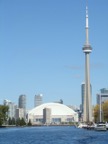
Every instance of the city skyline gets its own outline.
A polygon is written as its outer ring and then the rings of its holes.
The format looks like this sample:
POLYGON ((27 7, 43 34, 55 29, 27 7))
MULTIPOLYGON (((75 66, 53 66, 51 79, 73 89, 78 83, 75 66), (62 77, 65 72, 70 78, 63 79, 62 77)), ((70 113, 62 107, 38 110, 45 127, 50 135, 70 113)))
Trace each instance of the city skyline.
MULTIPOLYGON (((38 93, 42 93, 44 97, 44 102, 49 102, 61 99, 63 100, 65 104, 71 104, 79 106, 81 103, 81 84, 84 80, 84 55, 82 52, 82 45, 85 40, 85 14, 86 0, 72 0, 74 1, 69 0, 68 2, 64 0, 60 1, 54 0, 56 1, 36 1, 34 0, 31 2, 27 0, 21 1, 22 0, 16 1, 0 1, 0 17, 1 21, 0 26, 0 65, 1 69, 0 73, 1 77, 0 86, 1 84, 0 99, 1 104, 5 98, 17 103, 18 96, 22 93, 27 95, 27 101, 30 102, 27 107, 33 107, 34 94, 38 93)), ((96 103, 96 95, 101 88, 108 88, 107 69, 108 65, 107 60, 107 28, 108 22, 107 17, 108 9, 107 11, 108 0, 101 1, 95 0, 88 0, 89 14, 90 35, 89 39, 91 44, 93 48, 93 52, 90 56, 90 67, 91 69, 90 74, 92 89, 92 104, 96 103)))

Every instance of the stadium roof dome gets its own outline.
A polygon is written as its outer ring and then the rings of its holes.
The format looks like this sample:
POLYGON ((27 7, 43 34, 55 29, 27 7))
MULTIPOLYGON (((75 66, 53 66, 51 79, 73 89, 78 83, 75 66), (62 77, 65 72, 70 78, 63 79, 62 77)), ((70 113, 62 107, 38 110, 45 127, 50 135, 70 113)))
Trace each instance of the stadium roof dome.
POLYGON ((46 108, 50 108, 51 110, 51 114, 54 115, 75 115, 76 113, 76 112, 67 106, 63 104, 55 103, 47 103, 43 104, 34 108, 30 111, 29 112, 28 114, 33 115, 43 115, 43 109, 46 108))

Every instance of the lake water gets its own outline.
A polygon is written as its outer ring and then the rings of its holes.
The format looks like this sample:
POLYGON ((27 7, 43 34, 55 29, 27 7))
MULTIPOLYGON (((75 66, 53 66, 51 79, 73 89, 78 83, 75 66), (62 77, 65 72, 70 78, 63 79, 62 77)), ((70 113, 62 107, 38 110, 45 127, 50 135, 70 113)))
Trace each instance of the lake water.
POLYGON ((108 144, 108 131, 104 132, 99 132, 92 130, 79 129, 71 126, 57 126, 53 127, 34 127, 16 128, 0 128, 0 144, 108 144))

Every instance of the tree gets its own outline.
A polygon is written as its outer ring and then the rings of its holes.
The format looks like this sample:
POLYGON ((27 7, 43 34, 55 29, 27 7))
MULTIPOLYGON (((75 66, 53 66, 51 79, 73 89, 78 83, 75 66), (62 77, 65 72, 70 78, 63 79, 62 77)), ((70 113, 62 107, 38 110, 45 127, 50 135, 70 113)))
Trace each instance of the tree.
POLYGON ((15 125, 16 124, 15 119, 16 118, 12 117, 12 125, 15 125))
POLYGON ((28 126, 32 126, 31 120, 29 118, 28 126))
POLYGON ((8 125, 15 125, 16 124, 15 119, 14 117, 10 118, 10 116, 8 120, 8 125))
POLYGON ((94 108, 94 122, 98 122, 99 120, 99 105, 96 105, 94 108))
POLYGON ((7 113, 9 109, 9 107, 8 106, 0 105, 0 125, 6 124, 4 123, 6 122, 8 117, 7 113))
POLYGON ((19 126, 25 126, 26 124, 25 120, 23 119, 25 118, 20 118, 22 119, 18 118, 16 121, 16 125, 19 126))
POLYGON ((9 116, 8 123, 8 125, 12 125, 12 120, 9 116))
POLYGON ((104 121, 108 121, 108 101, 106 101, 102 104, 102 108, 104 121))
POLYGON ((26 123, 23 117, 20 121, 20 126, 22 126, 26 125, 26 123))
MULTIPOLYGON (((102 113, 101 111, 102 117, 103 122, 104 121, 108 121, 108 101, 106 101, 102 103, 101 105, 102 113)), ((95 122, 99 122, 100 112, 100 108, 99 107, 101 106, 97 105, 94 107, 94 120, 95 122)))
POLYGON ((19 117, 16 121, 16 126, 20 126, 20 119, 19 117))

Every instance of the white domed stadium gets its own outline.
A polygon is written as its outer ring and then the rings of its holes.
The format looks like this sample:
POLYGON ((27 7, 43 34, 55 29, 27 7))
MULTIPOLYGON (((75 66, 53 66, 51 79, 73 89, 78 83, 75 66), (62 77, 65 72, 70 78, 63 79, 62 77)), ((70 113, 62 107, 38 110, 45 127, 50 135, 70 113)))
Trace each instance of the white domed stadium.
POLYGON ((29 110, 28 117, 28 121, 31 120, 31 122, 33 125, 40 124, 58 124, 65 123, 74 122, 78 122, 78 115, 75 111, 63 104, 55 103, 47 103, 43 104, 39 106, 36 107, 30 111, 29 110))

